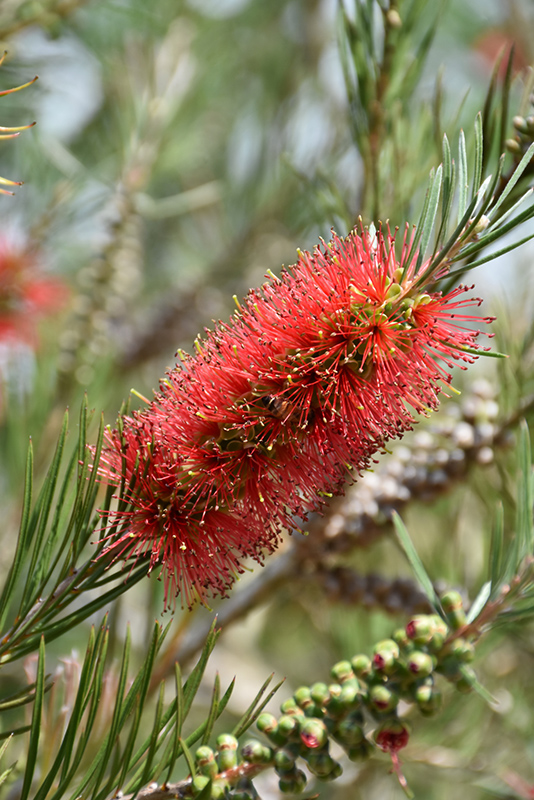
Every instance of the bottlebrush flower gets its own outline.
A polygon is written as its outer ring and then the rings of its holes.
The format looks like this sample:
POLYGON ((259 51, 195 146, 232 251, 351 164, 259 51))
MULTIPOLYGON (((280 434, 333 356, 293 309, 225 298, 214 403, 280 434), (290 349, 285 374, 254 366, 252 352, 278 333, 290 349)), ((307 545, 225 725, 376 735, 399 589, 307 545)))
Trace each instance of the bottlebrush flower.
POLYGON ((197 342, 195 356, 182 355, 182 365, 169 371, 149 407, 121 420, 120 430, 108 431, 99 475, 104 482, 134 486, 127 495, 132 505, 109 520, 120 525, 110 536, 105 551, 129 558, 150 552, 150 568, 163 565, 166 602, 178 591, 188 605, 210 593, 225 595, 245 557, 260 558, 276 547, 282 528, 295 527, 295 520, 320 509, 328 495, 340 493, 352 469, 360 473, 386 441, 407 432, 414 423, 413 411, 424 414, 437 407, 441 387, 452 380, 448 368, 473 362, 478 332, 462 325, 482 319, 464 312, 465 307, 480 306, 481 300, 462 297, 469 288, 460 286, 446 295, 426 292, 416 271, 416 256, 408 264, 409 243, 405 240, 400 262, 396 260, 393 235, 363 231, 342 239, 335 235, 312 252, 299 252, 299 262, 250 293, 236 314, 197 342))
POLYGON ((61 280, 40 275, 35 252, 17 247, 5 237, 0 237, 0 342, 9 345, 17 342, 21 342, 33 348, 37 345, 37 334, 36 323, 40 317, 58 310, 64 303, 68 294, 66 286, 61 280))

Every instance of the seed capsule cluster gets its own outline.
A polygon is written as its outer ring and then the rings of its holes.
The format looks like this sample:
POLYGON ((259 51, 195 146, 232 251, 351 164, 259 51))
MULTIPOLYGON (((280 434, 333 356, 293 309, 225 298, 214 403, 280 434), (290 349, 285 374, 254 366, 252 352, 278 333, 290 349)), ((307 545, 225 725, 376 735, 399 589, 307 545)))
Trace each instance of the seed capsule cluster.
POLYGON ((278 776, 282 793, 299 793, 305 789, 307 777, 299 765, 299 759, 306 763, 307 771, 321 781, 333 781, 342 774, 342 765, 330 754, 331 742, 341 745, 350 761, 359 761, 370 756, 375 747, 390 754, 398 770, 398 752, 408 744, 410 729, 397 713, 400 700, 416 705, 423 716, 435 715, 441 707, 441 692, 436 683, 436 675, 442 675, 461 691, 470 691, 474 674, 468 664, 474 659, 474 646, 471 640, 460 635, 466 621, 461 595, 451 590, 441 598, 445 618, 434 614, 418 614, 413 616, 405 627, 394 631, 391 638, 376 643, 371 656, 360 654, 332 666, 330 683, 320 682, 298 688, 293 695, 281 704, 279 717, 266 712, 257 717, 257 729, 269 740, 267 745, 256 739, 247 740, 241 747, 233 736, 224 734, 217 739, 217 752, 208 747, 200 747, 195 754, 198 773, 191 781, 191 795, 196 796, 211 782, 211 799, 232 798, 241 800, 258 797, 251 779, 265 768, 273 768, 278 776))

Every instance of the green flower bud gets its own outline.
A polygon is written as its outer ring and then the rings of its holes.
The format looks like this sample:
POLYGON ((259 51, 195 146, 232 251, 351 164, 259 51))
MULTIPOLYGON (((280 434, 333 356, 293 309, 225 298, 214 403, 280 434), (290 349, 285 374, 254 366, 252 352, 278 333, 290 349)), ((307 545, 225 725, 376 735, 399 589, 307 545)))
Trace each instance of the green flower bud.
POLYGON ((432 639, 434 631, 434 623, 430 616, 421 614, 419 615, 415 615, 408 623, 406 627, 406 636, 417 645, 424 645, 429 643, 432 639))
POLYGON ((302 715, 302 711, 293 698, 288 698, 281 704, 280 709, 283 714, 289 714, 302 715))
POLYGON ((230 749, 220 751, 217 756, 217 761, 219 769, 219 772, 224 772, 230 769, 233 769, 237 764, 237 754, 235 750, 228 750, 230 749))
POLYGON ((368 677, 372 670, 372 663, 369 657, 363 654, 360 654, 353 657, 351 661, 351 665, 354 672, 357 677, 361 679, 368 677))
POLYGON ((197 765, 201 766, 214 760, 214 751, 210 747, 206 746, 200 746, 195 753, 195 758, 197 765))
POLYGON ((200 746, 195 753, 195 760, 200 773, 205 776, 214 777, 218 772, 218 766, 215 757, 214 751, 209 747, 205 746, 200 746))
POLYGON ((420 651, 414 651, 408 656, 406 664, 410 674, 418 678, 423 678, 428 676, 433 672, 434 666, 433 658, 427 653, 420 651))
POLYGON ((413 642, 409 638, 406 632, 405 628, 399 628, 392 633, 392 638, 401 649, 404 650, 409 649, 413 647, 413 642))
POLYGON ((263 712, 258 718, 256 722, 257 728, 262 732, 267 734, 274 733, 277 731, 278 724, 276 718, 271 714, 267 712, 263 712))
POLYGON ((311 686, 310 691, 311 697, 314 703, 319 706, 324 706, 330 697, 329 687, 326 684, 321 682, 317 682, 311 686))
POLYGON ((278 733, 286 739, 289 739, 294 733, 298 733, 299 729, 299 723, 297 718, 293 715, 282 715, 278 721, 278 733))
POLYGON ((321 706, 316 705, 315 703, 311 703, 311 704, 307 706, 304 710, 304 715, 307 717, 318 718, 322 718, 325 713, 325 709, 321 706))
POLYGON ((343 684, 347 680, 355 677, 352 668, 350 661, 340 661, 333 666, 331 670, 331 675, 338 683, 343 684))
POLYGON ((328 732, 324 722, 318 719, 307 719, 301 722, 299 731, 301 740, 305 747, 311 749, 317 749, 322 747, 328 742, 328 732))
POLYGON ((365 737, 361 726, 362 718, 358 713, 357 715, 351 715, 340 721, 336 726, 334 733, 335 738, 346 748, 354 748, 361 744, 365 737))
POLYGON ((454 656, 460 663, 471 663, 475 657, 475 649, 474 644, 461 637, 453 640, 447 644, 446 651, 446 655, 454 656))
POLYGON ((295 769, 293 772, 285 774, 279 778, 279 787, 281 792, 293 794, 301 793, 305 789, 306 783, 306 775, 301 770, 295 769))
POLYGON ((219 735, 216 741, 217 749, 220 752, 224 750, 237 750, 238 746, 238 741, 233 735, 222 733, 224 734, 219 735))
POLYGON ((414 694, 416 702, 422 714, 426 716, 430 716, 437 712, 441 707, 442 697, 441 692, 433 684, 424 684, 417 687, 414 694))
POLYGON ((512 122, 513 126, 521 133, 527 133, 528 131, 527 121, 523 117, 518 115, 513 117, 512 122))
POLYGON ((371 744, 365 739, 358 745, 350 748, 347 752, 348 757, 350 761, 355 762, 359 762, 367 759, 371 755, 373 748, 371 744))
POLYGON ((442 647, 449 633, 449 628, 443 619, 439 615, 435 614, 430 616, 434 627, 431 640, 428 644, 429 649, 434 653, 439 651, 442 647))
POLYGON ((217 760, 219 767, 219 771, 223 772, 236 766, 237 762, 237 756, 238 740, 232 735, 223 733, 218 737, 216 741, 218 753, 217 760))
POLYGON ((191 785, 191 790, 194 797, 200 793, 210 781, 210 778, 204 775, 196 775, 192 780, 191 785))
POLYGON ((391 711, 398 705, 399 697, 389 688, 383 685, 376 685, 371 688, 369 694, 369 701, 372 707, 379 712, 383 713, 391 711))
POLYGON ((450 591, 441 596, 441 602, 448 621, 453 630, 457 630, 466 624, 466 616, 463 607, 463 601, 461 595, 456 591, 450 591))
POLYGON ((307 686, 302 686, 297 689, 294 694, 293 697, 297 705, 302 709, 304 709, 313 702, 311 695, 311 689, 307 686))
POLYGON ((360 696, 361 698, 360 688, 356 678, 347 681, 343 684, 341 692, 337 700, 338 702, 344 710, 349 710, 360 705, 360 696))
POLYGON ((341 693, 343 687, 339 684, 330 684, 329 689, 330 699, 327 701, 326 706, 327 714, 332 717, 340 716, 345 713, 345 706, 340 700, 341 693))
POLYGON ((296 755, 285 749, 278 749, 274 755, 274 762, 275 770, 279 775, 283 773, 292 771, 295 765, 296 755))
POLYGON ((213 782, 211 790, 211 800, 223 800, 228 796, 229 782, 224 780, 217 780, 213 782))
POLYGON ((518 155, 522 154, 522 149, 520 144, 515 138, 510 138, 505 141, 505 147, 511 154, 518 155))
POLYGON ((280 736, 278 732, 278 724, 276 719, 271 713, 263 712, 258 718, 256 722, 257 728, 269 738, 271 742, 277 745, 283 745, 285 741, 283 736, 280 736))
POLYGON ((323 778, 327 777, 334 769, 337 762, 325 750, 320 752, 313 752, 306 756, 306 761, 310 770, 316 777, 323 778))
POLYGON ((386 674, 391 674, 394 670, 400 654, 398 644, 392 639, 386 639, 376 644, 374 648, 373 666, 375 670, 382 672, 386 674))
POLYGON ((249 763, 256 764, 267 763, 272 759, 273 755, 272 750, 256 740, 248 740, 241 748, 240 752, 243 760, 249 763))

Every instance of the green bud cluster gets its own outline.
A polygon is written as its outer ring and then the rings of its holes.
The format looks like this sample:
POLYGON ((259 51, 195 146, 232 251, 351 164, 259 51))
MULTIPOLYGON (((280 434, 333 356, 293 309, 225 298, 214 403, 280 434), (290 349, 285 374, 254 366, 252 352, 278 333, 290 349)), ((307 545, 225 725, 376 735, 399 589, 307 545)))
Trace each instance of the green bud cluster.
POLYGON ((247 741, 238 749, 238 742, 232 735, 224 734, 217 739, 217 752, 205 746, 199 747, 195 754, 197 773, 192 781, 191 792, 194 797, 211 782, 211 798, 248 799, 256 796, 251 780, 262 769, 272 767, 278 776, 280 791, 293 794, 302 792, 306 785, 306 775, 299 767, 299 760, 304 761, 309 772, 321 781, 335 780, 342 772, 342 765, 329 753, 332 741, 341 746, 351 762, 368 758, 375 747, 393 754, 405 746, 409 738, 408 726, 396 715, 400 700, 414 704, 425 717, 435 714, 441 707, 441 693, 435 681, 440 674, 462 692, 471 690, 472 677, 468 664, 474 659, 474 646, 471 640, 461 635, 466 619, 461 596, 452 590, 441 598, 444 618, 434 614, 415 614, 405 627, 395 630, 390 638, 377 642, 371 656, 361 654, 335 664, 331 670, 331 683, 321 682, 299 688, 280 705, 280 717, 264 711, 256 720, 256 726, 268 741, 268 745, 254 739, 247 741), (372 739, 365 731, 374 728, 372 739))

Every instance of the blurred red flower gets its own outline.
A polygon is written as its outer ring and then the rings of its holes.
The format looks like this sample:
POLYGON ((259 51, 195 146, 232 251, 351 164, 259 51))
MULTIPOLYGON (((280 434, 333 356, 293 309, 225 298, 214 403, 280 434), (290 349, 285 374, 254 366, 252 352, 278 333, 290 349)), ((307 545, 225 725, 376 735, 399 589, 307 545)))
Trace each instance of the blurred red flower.
POLYGON ((197 353, 168 373, 149 408, 122 419, 120 430, 109 431, 99 470, 103 482, 132 484, 130 508, 109 520, 123 524, 109 538, 106 552, 134 558, 149 552, 151 568, 163 565, 166 602, 179 591, 188 605, 210 593, 225 595, 245 557, 257 558, 276 547, 282 528, 295 528, 308 512, 320 510, 327 497, 341 492, 352 470, 362 471, 389 439, 400 436, 414 425, 413 411, 425 414, 437 407, 441 387, 451 381, 449 367, 473 362, 478 332, 463 325, 481 318, 462 313, 465 306, 480 305, 481 300, 464 298, 467 287, 458 287, 448 294, 428 293, 415 274, 416 257, 407 262, 410 244, 405 241, 400 261, 396 259, 393 236, 361 231, 342 239, 335 235, 312 252, 299 253, 299 262, 248 295, 238 313, 197 342, 197 353))
POLYGON ((64 304, 68 296, 68 291, 64 282, 57 278, 45 277, 40 273, 36 254, 30 250, 18 248, 7 239, 0 237, 0 342, 6 343, 15 342, 22 342, 34 348, 38 345, 37 323, 40 318, 56 311, 64 304))

